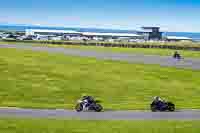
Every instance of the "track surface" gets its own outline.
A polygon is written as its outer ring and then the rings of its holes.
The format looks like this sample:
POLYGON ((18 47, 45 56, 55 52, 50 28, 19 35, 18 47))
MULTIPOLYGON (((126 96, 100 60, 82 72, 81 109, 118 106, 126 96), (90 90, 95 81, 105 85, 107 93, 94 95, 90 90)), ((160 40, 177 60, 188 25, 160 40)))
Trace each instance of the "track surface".
POLYGON ((106 52, 98 52, 90 50, 83 50, 68 48, 55 48, 43 46, 38 46, 24 45, 20 45, 2 44, 1 43, 0 48, 16 48, 29 50, 40 51, 44 51, 54 53, 62 53, 66 55, 78 56, 85 57, 93 57, 99 59, 111 60, 126 61, 132 63, 154 64, 157 64, 161 66, 165 66, 181 68, 192 69, 196 70, 200 70, 200 59, 187 58, 180 60, 173 59, 172 57, 164 56, 149 55, 135 54, 131 54, 106 52))
MULTIPOLYGON (((68 119, 72 119, 95 120, 162 120, 175 119, 180 120, 178 119, 187 120, 200 120, 200 111, 181 111, 170 113, 172 112, 155 112, 157 113, 138 111, 108 111, 99 113, 91 112, 86 112, 78 113, 74 111, 66 110, 39 110, 27 109, 5 108, 0 108, 0 117, 16 117, 47 118, 68 119)), ((36 46, 26 45, 16 45, 6 44, 4 45, 0 45, 0 48, 16 48, 28 50, 41 51, 45 51, 53 53, 62 53, 68 55, 87 57, 94 57, 98 59, 107 59, 112 60, 127 61, 131 63, 157 64, 164 66, 171 66, 179 68, 187 68, 196 70, 200 70, 200 59, 195 59, 189 58, 179 61, 175 60, 170 57, 164 56, 156 56, 140 55, 115 53, 103 52, 97 52, 86 50, 69 49, 63 48, 53 48, 40 46, 40 47, 36 46)))
POLYGON ((189 111, 171 112, 152 112, 132 111, 110 111, 97 113, 95 112, 83 112, 79 113, 74 111, 66 110, 45 110, 19 109, 15 109, 4 108, 0 109, 0 117, 10 117, 29 118, 48 118, 65 119, 69 119, 88 120, 200 120, 200 111, 189 111))

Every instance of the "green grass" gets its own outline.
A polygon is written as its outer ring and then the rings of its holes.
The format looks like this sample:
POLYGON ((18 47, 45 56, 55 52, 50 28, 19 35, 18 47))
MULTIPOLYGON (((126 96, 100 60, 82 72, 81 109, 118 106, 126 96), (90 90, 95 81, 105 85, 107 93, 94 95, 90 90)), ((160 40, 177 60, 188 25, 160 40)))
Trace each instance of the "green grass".
MULTIPOLYGON (((6 42, 6 44, 20 44, 25 45, 40 46, 57 47, 71 48, 78 49, 86 50, 103 51, 108 52, 125 53, 140 54, 153 55, 170 56, 172 56, 175 50, 165 49, 147 48, 125 48, 113 47, 91 46, 73 45, 65 45, 47 44, 28 43, 10 42, 6 42)), ((180 50, 176 50, 180 52, 183 57, 189 57, 196 58, 200 58, 200 52, 198 51, 180 50)), ((5 42, 1 42, 0 40, 0 44, 5 44, 5 42)))
POLYGON ((0 132, 5 133, 90 133, 135 133, 169 133, 199 133, 200 131, 200 127, 199 125, 200 121, 86 121, 64 120, 56 120, 50 119, 46 120, 38 119, 13 119, 9 118, 11 119, 0 119, 0 132))
POLYGON ((78 98, 83 94, 92 95, 103 101, 103 106, 107 109, 149 109, 149 104, 153 96, 158 95, 175 102, 178 108, 200 108, 200 100, 199 96, 200 90, 200 81, 199 79, 200 71, 196 71, 183 69, 167 68, 162 68, 157 65, 153 65, 131 64, 124 62, 106 61, 98 60, 91 58, 86 58, 67 56, 60 54, 50 54, 43 52, 36 52, 2 48, 0 50, 0 106, 32 108, 73 108, 78 98))

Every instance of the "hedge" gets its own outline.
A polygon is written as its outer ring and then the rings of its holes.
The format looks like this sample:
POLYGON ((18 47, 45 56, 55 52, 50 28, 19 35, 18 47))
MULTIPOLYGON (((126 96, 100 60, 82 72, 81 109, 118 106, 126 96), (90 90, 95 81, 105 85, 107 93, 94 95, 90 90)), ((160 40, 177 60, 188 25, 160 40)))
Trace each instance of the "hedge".
POLYGON ((147 42, 139 43, 135 42, 133 43, 127 42, 121 43, 123 42, 106 42, 88 41, 49 41, 31 40, 22 40, 4 39, 3 42, 14 42, 31 43, 49 44, 66 45, 78 45, 93 46, 97 46, 112 47, 137 48, 153 48, 166 49, 183 50, 187 50, 200 51, 200 43, 188 42, 163 42, 165 43, 157 42, 147 42))

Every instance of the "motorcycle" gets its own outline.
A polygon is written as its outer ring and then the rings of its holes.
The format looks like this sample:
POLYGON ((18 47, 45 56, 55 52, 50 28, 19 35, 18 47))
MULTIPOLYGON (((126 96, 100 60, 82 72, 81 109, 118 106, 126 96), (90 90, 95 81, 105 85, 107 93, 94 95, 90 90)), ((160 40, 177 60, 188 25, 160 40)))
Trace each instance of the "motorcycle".
POLYGON ((167 111, 172 112, 176 111, 175 110, 175 104, 171 103, 173 102, 168 102, 162 101, 164 102, 160 102, 158 103, 152 102, 152 104, 150 106, 152 112, 160 111, 163 112, 167 111))
POLYGON ((173 56, 174 59, 178 59, 178 60, 182 59, 181 55, 177 53, 176 52, 173 56))
POLYGON ((86 100, 79 100, 78 99, 77 104, 75 108, 76 111, 78 112, 87 111, 91 111, 100 112, 104 109, 103 108, 99 103, 101 102, 97 100, 95 100, 91 103, 87 103, 89 102, 86 100))

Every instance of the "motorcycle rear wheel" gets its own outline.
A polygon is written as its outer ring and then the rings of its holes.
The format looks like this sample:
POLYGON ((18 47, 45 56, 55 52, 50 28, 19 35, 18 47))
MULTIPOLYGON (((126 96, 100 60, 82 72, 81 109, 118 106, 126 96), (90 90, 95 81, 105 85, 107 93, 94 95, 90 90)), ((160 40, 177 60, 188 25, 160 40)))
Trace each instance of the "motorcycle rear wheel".
POLYGON ((77 104, 75 108, 76 111, 79 112, 83 111, 83 105, 81 104, 77 104))
POLYGON ((156 112, 157 110, 155 105, 151 105, 151 110, 152 112, 156 112))
POLYGON ((169 105, 168 109, 170 112, 174 112, 175 110, 175 105, 169 105))

